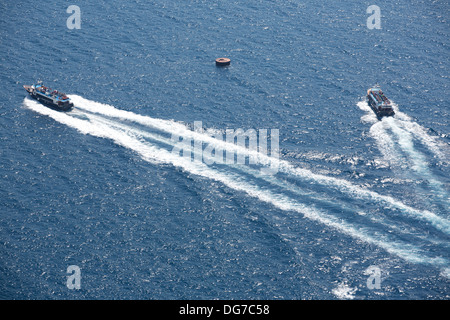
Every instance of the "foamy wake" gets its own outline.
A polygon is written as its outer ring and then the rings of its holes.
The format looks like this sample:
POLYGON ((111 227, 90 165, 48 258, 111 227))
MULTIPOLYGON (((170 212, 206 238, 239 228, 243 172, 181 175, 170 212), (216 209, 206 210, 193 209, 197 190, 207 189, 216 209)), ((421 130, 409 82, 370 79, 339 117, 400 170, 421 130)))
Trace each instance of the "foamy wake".
POLYGON ((450 234, 450 221, 440 217, 432 212, 427 210, 417 210, 396 200, 392 197, 379 194, 351 183, 346 180, 314 173, 309 170, 292 166, 289 162, 268 156, 262 153, 245 148, 238 145, 229 143, 201 133, 190 130, 186 125, 174 121, 159 119, 141 115, 128 111, 118 109, 113 106, 100 103, 88 100, 76 95, 71 95, 70 97, 77 108, 110 117, 135 122, 142 125, 158 129, 174 135, 207 143, 217 148, 250 156, 262 165, 273 168, 277 168, 281 172, 300 177, 304 180, 314 183, 318 183, 345 193, 355 198, 379 202, 398 209, 410 216, 429 222, 438 229, 450 234))
MULTIPOLYGON (((300 213, 305 217, 333 228, 353 237, 378 246, 393 254, 415 263, 429 264, 441 267, 448 267, 448 260, 440 256, 430 256, 419 247, 415 246, 400 239, 395 240, 388 234, 382 234, 377 230, 373 230, 355 225, 341 218, 332 215, 311 205, 307 206, 296 199, 279 192, 275 192, 269 188, 260 188, 257 183, 253 183, 241 175, 225 168, 219 169, 198 161, 191 161, 149 141, 140 139, 143 134, 153 140, 165 143, 171 143, 167 138, 157 134, 138 129, 134 130, 125 124, 121 120, 131 121, 163 131, 181 136, 189 137, 217 145, 227 150, 234 150, 251 154, 264 164, 274 164, 284 173, 300 177, 306 181, 310 181, 330 187, 358 198, 382 203, 388 207, 397 209, 412 217, 426 221, 445 233, 450 234, 450 222, 428 210, 417 210, 389 196, 385 196, 358 186, 344 180, 317 174, 305 169, 293 167, 290 163, 232 144, 216 139, 205 134, 192 131, 185 125, 172 121, 153 118, 118 109, 112 106, 90 101, 78 96, 70 96, 79 112, 84 112, 85 119, 66 113, 61 113, 47 108, 29 99, 24 99, 24 104, 33 111, 48 116, 61 123, 76 129, 81 133, 112 140, 119 145, 134 151, 145 160, 154 163, 166 163, 181 168, 187 172, 210 179, 218 181, 237 191, 243 192, 252 197, 286 211, 300 213)), ((265 177, 279 186, 285 186, 284 182, 273 176, 265 177)))
POLYGON ((366 102, 362 101, 357 104, 360 109, 367 112, 363 117, 365 123, 368 116, 374 121, 370 129, 370 135, 375 141, 385 161, 394 168, 399 168, 412 174, 417 178, 426 180, 436 196, 443 201, 448 203, 449 199, 449 195, 444 185, 432 172, 430 168, 430 162, 426 155, 417 149, 416 144, 419 143, 426 147, 435 157, 441 161, 448 161, 450 154, 450 149, 446 143, 439 141, 438 137, 430 136, 424 127, 413 121, 413 119, 404 113, 399 111, 398 107, 394 104, 393 106, 396 113, 394 117, 386 117, 379 121, 366 102))
POLYGON ((338 298, 344 300, 353 300, 355 297, 355 293, 357 292, 357 288, 353 288, 349 286, 346 282, 341 282, 337 287, 332 290, 332 293, 338 298))
MULTIPOLYGON (((401 112, 396 104, 393 104, 393 108, 395 112, 395 116, 392 118, 383 118, 381 122, 385 121, 390 121, 390 124, 394 123, 404 131, 410 134, 427 148, 441 161, 448 161, 450 158, 450 146, 446 143, 439 140, 439 137, 428 134, 428 130, 416 122, 409 116, 403 112, 401 112)), ((366 112, 360 119, 364 122, 368 122, 376 124, 380 122, 375 115, 369 106, 366 101, 361 101, 356 104, 360 109, 366 112)))

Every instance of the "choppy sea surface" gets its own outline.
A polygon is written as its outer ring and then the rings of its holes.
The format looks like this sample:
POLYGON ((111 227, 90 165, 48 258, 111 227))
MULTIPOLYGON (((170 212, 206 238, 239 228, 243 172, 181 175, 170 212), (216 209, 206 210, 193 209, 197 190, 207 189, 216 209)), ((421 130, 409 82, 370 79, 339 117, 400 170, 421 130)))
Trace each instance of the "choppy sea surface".
POLYGON ((449 24, 449 1, 376 1, 381 11, 381 29, 368 29, 366 8, 375 3, 356 1, 255 1, 79 1, 81 29, 68 29, 68 4, 57 1, 0 2, 0 211, 0 299, 448 299, 450 295, 450 249, 449 24), (236 152, 237 141, 224 141, 224 132, 238 130, 268 134, 268 147, 278 131, 279 152, 256 154, 245 146, 239 149, 246 163, 209 161, 207 156, 236 152), (76 107, 66 114, 50 109, 27 97, 22 85, 38 81, 68 94, 76 107), (378 120, 365 101, 366 90, 377 82, 394 105, 396 116, 378 120), (78 266, 81 275, 80 289, 68 288, 69 266, 78 266), (174 151, 182 140, 200 144, 190 157, 174 151), (214 62, 217 57, 230 57, 231 66, 219 69, 214 62))

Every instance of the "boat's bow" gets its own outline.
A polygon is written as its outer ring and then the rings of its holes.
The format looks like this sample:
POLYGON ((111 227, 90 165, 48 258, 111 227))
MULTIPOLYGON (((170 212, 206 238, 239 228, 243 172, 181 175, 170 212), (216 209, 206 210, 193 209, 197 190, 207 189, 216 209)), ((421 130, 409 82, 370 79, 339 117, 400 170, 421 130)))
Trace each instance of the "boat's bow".
POLYGON ((32 91, 32 86, 27 85, 23 85, 23 88, 29 93, 33 92, 32 91))

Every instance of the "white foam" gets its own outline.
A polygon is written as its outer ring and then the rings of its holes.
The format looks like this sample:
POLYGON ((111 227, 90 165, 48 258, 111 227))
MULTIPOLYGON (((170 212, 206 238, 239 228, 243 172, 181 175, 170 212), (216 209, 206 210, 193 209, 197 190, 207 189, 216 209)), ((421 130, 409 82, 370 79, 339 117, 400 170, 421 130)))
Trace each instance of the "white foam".
POLYGON ((352 288, 345 282, 341 282, 337 287, 332 290, 332 292, 337 298, 345 300, 353 300, 355 297, 355 293, 357 292, 357 288, 352 288))
MULTIPOLYGON (((414 144, 415 143, 414 136, 420 136, 422 141, 431 149, 435 148, 434 141, 423 130, 419 135, 420 126, 405 120, 401 120, 390 117, 381 120, 372 125, 370 129, 370 135, 375 140, 379 150, 383 155, 384 159, 389 162, 391 166, 400 168, 406 170, 411 170, 415 172, 415 176, 428 181, 430 186, 439 197, 445 201, 449 200, 448 194, 445 190, 444 186, 432 173, 429 168, 430 164, 425 155, 417 150, 414 144), (393 140, 392 133, 398 138, 393 140), (417 127, 419 131, 412 130, 417 127)), ((406 115, 402 115, 401 119, 410 119, 406 115)), ((439 149, 434 154, 440 154, 439 149)))
POLYGON ((397 167, 403 167, 406 160, 398 149, 396 144, 388 132, 386 126, 386 122, 378 121, 370 127, 370 135, 375 141, 377 145, 378 149, 382 154, 385 161, 387 161, 390 166, 397 167))
POLYGON ((275 194, 268 190, 264 190, 240 177, 234 174, 213 169, 201 162, 191 161, 146 142, 139 141, 138 139, 112 127, 98 123, 94 124, 87 120, 77 119, 69 114, 57 112, 42 106, 36 102, 25 99, 25 105, 36 112, 46 115, 59 122, 79 130, 81 133, 109 139, 124 147, 131 149, 141 156, 144 160, 154 163, 167 163, 181 168, 187 172, 210 179, 218 181, 235 190, 240 191, 283 210, 299 212, 306 217, 341 231, 351 236, 376 245, 411 262, 422 263, 444 266, 448 265, 447 260, 441 257, 429 257, 418 248, 406 243, 387 240, 384 236, 379 236, 376 232, 372 234, 368 231, 348 223, 314 208, 309 207, 281 194, 275 194))
POLYGON ((450 149, 448 145, 438 140, 439 137, 431 136, 427 133, 425 128, 415 122, 412 121, 398 120, 397 123, 400 126, 406 131, 412 134, 438 158, 443 161, 449 161, 450 157, 450 149))
POLYGON ((415 171, 420 177, 426 179, 430 184, 437 192, 443 199, 448 200, 448 196, 445 191, 441 182, 436 179, 429 169, 429 164, 425 156, 421 152, 417 151, 414 145, 412 134, 408 131, 404 130, 397 125, 397 121, 394 118, 382 119, 387 123, 398 138, 398 142, 403 151, 408 154, 410 159, 412 163, 411 169, 415 171))
POLYGON ((224 141, 216 139, 204 133, 192 131, 184 125, 173 121, 154 118, 148 116, 144 116, 128 111, 118 109, 113 106, 100 103, 88 100, 76 95, 70 95, 70 97, 77 108, 83 109, 88 111, 135 122, 140 124, 145 125, 176 135, 204 142, 219 149, 235 152, 253 157, 258 163, 275 168, 282 172, 295 175, 311 182, 323 184, 361 199, 367 199, 384 203, 397 208, 414 218, 420 219, 429 222, 438 229, 450 234, 450 221, 438 216, 432 212, 425 210, 418 210, 406 205, 399 201, 389 196, 385 196, 352 184, 346 180, 313 173, 312 171, 300 168, 293 167, 290 163, 244 147, 224 141))
MULTIPOLYGON (((360 211, 350 208, 344 203, 337 203, 335 199, 328 199, 317 193, 312 191, 306 191, 290 183, 281 180, 271 175, 262 174, 259 170, 253 169, 246 165, 238 166, 231 165, 231 167, 242 171, 255 177, 266 181, 274 185, 282 188, 297 195, 304 197, 305 196, 316 201, 316 202, 330 206, 337 205, 348 212, 352 212, 356 215, 364 216, 368 219, 375 223, 383 225, 400 233, 404 233, 408 231, 393 225, 391 221, 386 221, 381 217, 376 217, 369 215, 365 212, 360 211)), ((114 128, 117 128, 125 132, 134 136, 147 138, 170 146, 173 146, 177 143, 172 140, 134 127, 129 124, 125 124, 121 122, 104 118, 104 117, 91 114, 83 114, 93 121, 102 123, 114 128)), ((442 241, 429 238, 418 237, 426 241, 441 245, 442 241)), ((207 155, 203 155, 204 158, 207 155)))
MULTIPOLYGON (((438 137, 432 136, 428 134, 426 129, 422 126, 416 122, 409 116, 405 113, 400 111, 398 107, 395 103, 391 103, 395 113, 394 119, 396 119, 396 123, 404 129, 412 134, 424 145, 434 154, 442 161, 447 161, 450 157, 450 147, 445 143, 439 141, 438 137)), ((356 104, 361 109, 367 113, 360 118, 364 122, 377 123, 378 119, 366 101, 361 101, 356 104)))
POLYGON ((448 278, 446 279, 450 279, 450 268, 445 268, 441 270, 441 274, 442 276, 448 278))
MULTIPOLYGON (((442 160, 448 160, 450 154, 446 145, 438 141, 436 137, 433 137, 427 134, 425 129, 414 121, 407 114, 400 112, 397 105, 393 104, 394 111, 396 112, 395 117, 385 117, 381 121, 377 121, 370 127, 370 136, 375 139, 379 150, 382 154, 385 160, 392 166, 407 170, 411 169, 418 176, 422 179, 426 179, 437 195, 446 202, 450 199, 443 185, 429 170, 429 163, 424 155, 415 148, 413 138, 414 137, 423 144, 438 157, 442 160), (395 134, 398 140, 393 139, 391 133, 395 134)), ((424 218, 443 231, 448 232, 448 220, 426 213, 429 218, 424 218)), ((374 115, 370 107, 365 101, 357 102, 358 107, 369 114, 374 115)))

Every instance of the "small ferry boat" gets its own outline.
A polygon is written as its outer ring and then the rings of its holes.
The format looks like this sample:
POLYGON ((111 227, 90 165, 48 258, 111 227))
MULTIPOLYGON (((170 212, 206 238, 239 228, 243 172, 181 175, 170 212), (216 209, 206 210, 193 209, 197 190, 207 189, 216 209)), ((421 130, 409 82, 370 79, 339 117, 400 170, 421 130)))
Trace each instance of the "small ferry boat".
POLYGON ((375 113, 379 119, 385 116, 393 116, 395 113, 393 109, 390 101, 383 93, 381 89, 377 86, 370 88, 367 92, 367 99, 368 103, 371 108, 375 113))
POLYGON ((73 104, 67 96, 66 94, 50 88, 43 85, 42 82, 39 82, 35 85, 23 85, 23 87, 29 94, 33 98, 37 100, 43 104, 49 107, 59 111, 68 111, 73 108, 73 104))

